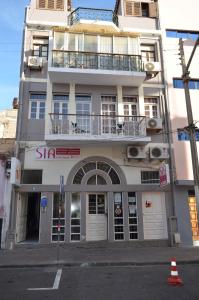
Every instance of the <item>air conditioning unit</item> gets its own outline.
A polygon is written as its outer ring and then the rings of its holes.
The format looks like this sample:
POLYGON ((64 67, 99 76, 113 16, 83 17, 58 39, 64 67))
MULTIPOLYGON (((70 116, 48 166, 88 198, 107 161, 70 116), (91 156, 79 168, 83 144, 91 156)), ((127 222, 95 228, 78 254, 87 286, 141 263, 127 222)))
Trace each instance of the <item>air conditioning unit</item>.
POLYGON ((28 67, 32 69, 41 69, 42 67, 42 57, 30 56, 28 58, 28 67))
POLYGON ((155 73, 161 71, 161 66, 160 62, 147 62, 144 64, 144 68, 146 72, 155 73))
POLYGON ((153 159, 168 159, 169 157, 169 155, 168 148, 163 146, 152 146, 154 147, 150 147, 150 158, 153 159))
POLYGON ((142 159, 146 158, 146 149, 144 147, 136 146, 128 146, 127 149, 127 158, 142 159))
POLYGON ((162 119, 160 118, 147 118, 146 121, 146 128, 151 130, 155 130, 162 129, 162 119))

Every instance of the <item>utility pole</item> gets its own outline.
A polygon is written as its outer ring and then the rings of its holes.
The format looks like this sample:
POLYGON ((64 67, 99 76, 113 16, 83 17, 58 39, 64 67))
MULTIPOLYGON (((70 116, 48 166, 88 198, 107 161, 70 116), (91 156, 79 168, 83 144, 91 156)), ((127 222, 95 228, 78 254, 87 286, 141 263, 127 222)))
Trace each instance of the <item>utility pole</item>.
POLYGON ((182 68, 182 77, 185 95, 187 113, 188 125, 189 126, 185 127, 189 134, 190 138, 190 143, 192 162, 193 173, 194 181, 194 185, 195 195, 197 202, 198 214, 199 212, 199 169, 198 156, 196 142, 196 137, 195 133, 197 128, 194 123, 192 109, 190 94, 189 87, 190 75, 189 68, 195 52, 197 47, 199 44, 199 36, 196 41, 191 54, 188 62, 186 66, 184 50, 184 44, 182 39, 179 39, 180 53, 182 68))

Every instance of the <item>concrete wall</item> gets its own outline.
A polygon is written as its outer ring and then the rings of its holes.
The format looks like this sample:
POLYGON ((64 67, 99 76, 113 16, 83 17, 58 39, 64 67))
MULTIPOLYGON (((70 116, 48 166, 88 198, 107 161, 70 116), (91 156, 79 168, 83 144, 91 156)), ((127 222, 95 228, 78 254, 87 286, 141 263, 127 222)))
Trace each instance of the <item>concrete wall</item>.
POLYGON ((31 5, 27 7, 27 23, 38 24, 46 24, 46 23, 54 25, 61 24, 66 26, 68 23, 68 18, 67 18, 70 12, 68 12, 67 7, 67 2, 69 1, 64 1, 65 5, 64 10, 62 11, 51 10, 41 9, 37 9, 37 0, 31 0, 30 4, 31 5))

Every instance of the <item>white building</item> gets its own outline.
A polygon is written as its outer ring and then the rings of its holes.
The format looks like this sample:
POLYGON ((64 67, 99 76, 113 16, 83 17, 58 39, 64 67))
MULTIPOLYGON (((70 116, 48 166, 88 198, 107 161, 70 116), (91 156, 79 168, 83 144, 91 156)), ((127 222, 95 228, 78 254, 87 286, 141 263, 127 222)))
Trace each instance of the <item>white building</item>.
MULTIPOLYGON (((112 242, 121 241, 129 241, 157 245, 166 245, 175 243, 174 234, 185 227, 177 227, 177 217, 181 207, 178 200, 178 212, 176 212, 176 200, 179 190, 174 184, 175 177, 171 176, 171 183, 162 188, 159 179, 159 169, 163 162, 174 168, 170 131, 169 112, 171 101, 165 76, 172 76, 166 68, 166 60, 170 58, 167 52, 163 55, 167 40, 165 30, 170 28, 164 20, 164 3, 153 1, 134 2, 130 1, 116 1, 115 12, 110 10, 86 8, 72 8, 69 0, 46 1, 32 0, 26 10, 20 85, 20 107, 17 138, 19 148, 18 157, 21 161, 23 170, 21 185, 13 191, 13 210, 15 214, 10 229, 9 239, 17 243, 30 241, 49 244, 60 240, 65 243, 107 240, 112 242), (64 197, 59 201, 60 175, 64 175, 64 197)), ((191 243, 191 230, 189 235, 182 235, 182 244, 191 243)))
MULTIPOLYGON (((174 149, 175 169, 174 168, 175 184, 176 211, 178 219, 178 227, 181 234, 181 239, 190 245, 194 244, 197 245, 199 240, 198 223, 197 206, 194 188, 192 162, 189 135, 186 129, 188 125, 186 104, 182 78, 182 68, 179 52, 179 39, 182 38, 184 45, 185 59, 187 64, 196 41, 199 35, 199 22, 195 8, 195 1, 191 0, 187 6, 186 1, 167 1, 159 0, 160 20, 163 36, 163 47, 165 75, 167 79, 168 98, 170 110, 171 128, 174 149), (178 12, 180 7, 180 15, 178 12)), ((199 48, 195 53, 189 69, 190 73, 190 81, 189 85, 194 124, 198 127, 199 113, 199 106, 198 102, 199 92, 199 75, 198 71, 199 57, 199 48)), ((199 131, 197 128, 195 139, 199 142, 199 131)), ((199 149, 198 142, 196 142, 198 151, 199 149)))

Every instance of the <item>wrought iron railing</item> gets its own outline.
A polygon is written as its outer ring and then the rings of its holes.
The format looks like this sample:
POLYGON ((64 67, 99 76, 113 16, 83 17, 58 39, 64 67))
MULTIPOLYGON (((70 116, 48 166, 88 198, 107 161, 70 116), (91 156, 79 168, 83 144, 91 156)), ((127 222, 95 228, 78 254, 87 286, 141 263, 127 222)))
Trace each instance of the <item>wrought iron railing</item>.
POLYGON ((140 55, 128 55, 118 54, 100 53, 69 51, 53 50, 52 63, 52 67, 72 68, 91 69, 112 70, 125 71, 135 71, 139 72, 143 71, 143 64, 140 55))
POLYGON ((111 10, 103 9, 99 9, 87 8, 79 7, 70 14, 69 18, 69 22, 70 26, 71 26, 79 22, 80 22, 80 20, 104 21, 113 22, 117 27, 118 25, 118 18, 116 14, 111 10))
POLYGON ((85 136, 120 136, 133 137, 131 136, 140 137, 140 136, 145 137, 146 135, 146 121, 145 116, 124 116, 119 115, 111 116, 104 115, 76 114, 62 114, 50 113, 51 123, 50 134, 85 136))

